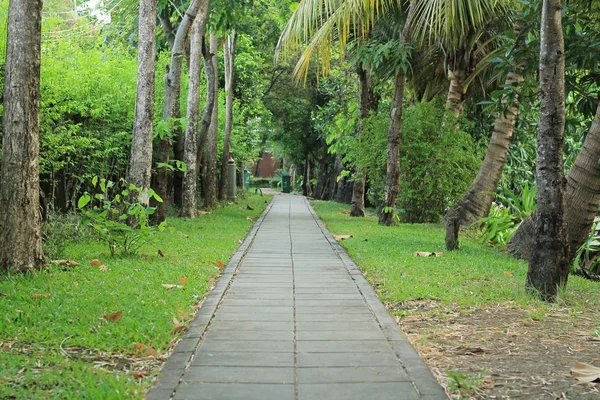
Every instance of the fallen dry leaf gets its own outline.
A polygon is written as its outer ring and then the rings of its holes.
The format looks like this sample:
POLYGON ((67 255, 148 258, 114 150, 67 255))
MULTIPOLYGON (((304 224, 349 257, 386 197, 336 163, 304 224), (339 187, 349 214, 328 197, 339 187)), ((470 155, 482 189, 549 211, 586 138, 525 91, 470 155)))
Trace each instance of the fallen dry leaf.
POLYGON ((197 210, 197 214, 200 215, 205 215, 210 214, 210 211, 202 210, 197 210))
POLYGON ((79 266, 80 264, 72 260, 54 260, 50 262, 61 266, 71 266, 69 267, 79 266))
POLYGON ((185 238, 189 238, 189 235, 187 234, 183 234, 181 235, 185 238))
POLYGON ((507 276, 513 276, 514 274, 513 272, 509 271, 504 271, 504 275, 507 276))
POLYGON ((600 381, 600 368, 590 364, 580 362, 576 362, 573 366, 570 371, 572 377, 580 381, 589 383, 591 382, 600 381))
POLYGON ((158 252, 158 256, 164 258, 165 256, 163 252, 159 249, 158 248, 157 254, 158 252))
POLYGON ((246 219, 251 222, 254 222, 254 218, 253 220, 250 216, 247 216, 246 219))
POLYGON ((183 289, 184 287, 183 285, 171 284, 161 284, 161 286, 167 289, 172 289, 176 288, 179 289, 183 289))
POLYGON ((184 284, 184 285, 188 283, 188 279, 186 277, 182 276, 181 276, 178 278, 181 283, 184 284))
POLYGON ((181 332, 185 330, 187 326, 179 324, 181 325, 177 325, 173 328, 172 333, 173 335, 181 332))
POLYGON ((339 242, 339 241, 351 238, 354 237, 351 235, 333 235, 334 239, 339 242))
POLYGON ((156 350, 151 347, 144 344, 143 343, 135 342, 134 345, 134 349, 136 354, 143 355, 141 356, 155 357, 157 354, 156 350))
POLYGON ((31 295, 32 299, 40 299, 44 296, 42 294, 36 293, 31 295))
POLYGON ((225 265, 223 261, 221 260, 217 260, 216 263, 220 270, 222 270, 223 269, 225 265))
POLYGON ((414 258, 415 257, 442 257, 445 255, 441 252, 427 252, 417 251, 413 253, 414 258))
POLYGON ((341 213, 343 214, 347 214, 348 216, 351 212, 347 210, 342 210, 341 213))
POLYGON ((107 269, 109 269, 107 265, 106 265, 103 264, 99 266, 100 271, 105 272, 109 270, 107 269))
POLYGON ((2 292, 0 292, 0 297, 5 297, 8 295, 6 293, 2 292))
POLYGON ((148 375, 149 373, 146 371, 134 371, 133 370, 132 375, 134 378, 135 379, 140 379, 148 375))
POLYGON ((90 261, 90 266, 94 267, 98 267, 102 265, 102 262, 98 259, 94 259, 90 261))
POLYGON ((105 314, 103 317, 105 320, 115 322, 119 321, 122 317, 122 311, 118 311, 110 314, 105 314))

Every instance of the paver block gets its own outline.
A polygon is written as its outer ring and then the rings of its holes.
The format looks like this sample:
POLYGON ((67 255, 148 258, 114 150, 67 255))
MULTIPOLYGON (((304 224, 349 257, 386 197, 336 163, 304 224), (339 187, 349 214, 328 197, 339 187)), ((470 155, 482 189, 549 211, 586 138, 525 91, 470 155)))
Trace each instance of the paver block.
POLYGON ((225 383, 266 383, 289 384, 294 384, 294 368, 290 367, 219 367, 212 366, 208 367, 194 366, 188 369, 183 379, 183 383, 192 382, 225 383))
POLYGON ((260 353, 240 352, 211 352, 205 351, 201 348, 192 362, 191 366, 229 366, 252 367, 294 367, 294 356, 293 352, 284 353, 280 352, 264 352, 260 353))
POLYGON ((364 313, 351 313, 343 315, 344 314, 328 313, 302 313, 296 315, 296 321, 301 322, 370 322, 374 321, 374 317, 370 314, 364 313))
POLYGON ((293 322, 293 312, 287 313, 237 313, 226 311, 220 311, 213 320, 213 325, 219 321, 265 321, 288 322, 293 322))
POLYGON ((223 303, 223 307, 229 307, 227 306, 235 307, 239 306, 248 307, 257 307, 257 308, 273 306, 281 306, 292 307, 293 303, 293 298, 285 299, 268 299, 254 298, 226 297, 223 303))
POLYGON ((363 400, 367 399, 372 400, 419 400, 419 396, 410 382, 395 382, 391 383, 336 383, 314 384, 298 384, 298 400, 363 400))
POLYGON ((341 321, 323 322, 299 321, 296 322, 296 331, 325 331, 329 330, 338 332, 345 331, 377 330, 379 329, 375 321, 371 320, 372 321, 345 322, 341 321))
POLYGON ((238 352, 285 352, 289 353, 294 351, 294 344, 292 340, 287 341, 269 340, 256 340, 252 341, 238 340, 213 340, 205 339, 202 344, 200 350, 207 352, 225 352, 229 351, 238 352))
POLYGON ((320 300, 300 299, 296 299, 296 305, 299 307, 306 307, 310 306, 327 307, 331 306, 334 307, 364 307, 367 305, 362 300, 320 300))
POLYGON ((299 340, 297 343, 297 352, 311 352, 334 353, 363 352, 391 352, 391 348, 389 344, 386 340, 375 340, 351 341, 329 340, 324 340, 320 341, 316 340, 312 341, 303 341, 299 340))
POLYGON ((297 340, 368 340, 383 340, 386 338, 380 330, 371 330, 369 331, 345 331, 341 332, 331 331, 302 331, 296 332, 297 340))
POLYGON ((212 323, 209 329, 214 331, 218 330, 253 331, 293 331, 293 321, 222 321, 216 321, 212 323))
POLYGON ((175 389, 152 389, 145 398, 147 400, 168 400, 171 396, 174 390, 175 389))
POLYGON ((230 331, 224 330, 211 331, 209 330, 206 335, 205 340, 221 340, 225 341, 230 340, 255 341, 268 340, 277 340, 290 341, 294 339, 294 334, 292 330, 282 331, 230 331))
POLYGON ((231 383, 192 383, 187 385, 180 385, 173 399, 176 400, 265 400, 269 399, 278 400, 294 400, 295 394, 294 385, 274 384, 253 384, 231 383))
POLYGON ((381 367, 362 367, 310 367, 298 369, 298 380, 299 384, 312 383, 356 383, 360 382, 364 383, 369 382, 406 382, 410 380, 407 374, 399 366, 381 367))
POLYGON ((298 353, 298 367, 338 367, 393 366, 399 366, 400 364, 394 354, 390 353, 298 353))
POLYGON ((199 341, 199 338, 183 338, 177 345, 174 350, 174 353, 190 353, 194 351, 199 341))

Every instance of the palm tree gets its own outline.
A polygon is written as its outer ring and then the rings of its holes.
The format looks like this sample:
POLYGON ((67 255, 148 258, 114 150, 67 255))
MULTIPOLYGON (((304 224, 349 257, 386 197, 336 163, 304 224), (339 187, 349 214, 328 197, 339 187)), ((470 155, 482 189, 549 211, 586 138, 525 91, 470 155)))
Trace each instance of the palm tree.
POLYGON ((454 113, 457 117, 461 114, 467 88, 469 84, 487 65, 487 59, 494 55, 495 39, 494 27, 498 22, 503 23, 509 20, 509 10, 507 6, 507 0, 414 0, 414 9, 408 22, 411 27, 413 41, 422 46, 429 47, 442 53, 444 65, 449 83, 447 98, 447 108, 454 113))
POLYGON ((529 265, 526 283, 527 288, 536 292, 546 301, 555 301, 558 291, 566 286, 569 272, 568 246, 565 215, 565 180, 563 166, 563 141, 565 122, 565 74, 564 41, 561 17, 561 0, 543 0, 542 11, 540 57, 540 115, 537 151, 536 180, 538 188, 534 246, 529 265))
MULTIPOLYGON (((446 229, 446 249, 451 250, 458 248, 458 239, 460 227, 467 226, 488 215, 494 197, 494 193, 501 177, 504 164, 507 158, 509 147, 519 111, 519 105, 518 98, 520 86, 523 79, 523 64, 513 59, 511 71, 507 74, 504 87, 512 90, 512 95, 504 94, 501 100, 504 106, 496 119, 487 152, 475 179, 470 187, 460 200, 448 210, 444 218, 446 229)), ((522 45, 524 37, 522 33, 523 25, 520 21, 515 24, 514 30, 516 37, 514 49, 519 49, 522 45)))

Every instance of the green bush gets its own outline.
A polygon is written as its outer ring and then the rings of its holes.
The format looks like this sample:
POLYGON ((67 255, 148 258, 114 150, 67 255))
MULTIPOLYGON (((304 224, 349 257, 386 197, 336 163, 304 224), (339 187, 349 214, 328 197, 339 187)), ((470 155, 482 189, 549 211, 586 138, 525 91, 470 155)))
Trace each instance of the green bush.
MULTIPOLYGON (((125 181, 121 180, 118 185, 111 181, 94 177, 92 181, 92 186, 101 190, 93 196, 87 192, 78 200, 78 208, 83 212, 84 222, 88 222, 93 229, 98 232, 102 240, 107 243, 112 256, 118 254, 136 254, 140 247, 151 239, 156 233, 165 229, 166 221, 157 226, 150 225, 148 219, 155 211, 155 207, 150 207, 137 201, 142 189, 132 184, 127 185, 125 181)), ((148 197, 160 202, 163 200, 152 190, 148 189, 148 197)))
POLYGON ((250 186, 258 188, 263 187, 270 187, 272 178, 270 178, 250 177, 250 186))
POLYGON ((400 195, 398 201, 402 219, 407 222, 438 222, 442 217, 446 209, 456 201, 469 187, 481 163, 482 150, 470 135, 459 129, 459 125, 452 117, 447 115, 443 105, 433 102, 421 102, 405 108, 403 120, 403 138, 400 150, 401 162, 401 174, 400 195))

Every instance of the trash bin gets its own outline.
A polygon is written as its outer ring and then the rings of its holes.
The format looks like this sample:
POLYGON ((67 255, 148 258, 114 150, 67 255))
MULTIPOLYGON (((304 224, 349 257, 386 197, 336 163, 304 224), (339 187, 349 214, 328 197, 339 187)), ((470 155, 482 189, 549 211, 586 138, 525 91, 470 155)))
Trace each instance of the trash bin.
POLYGON ((249 189, 250 183, 250 171, 249 171, 245 169, 244 172, 244 185, 245 189, 249 189))
POLYGON ((283 174, 281 178, 282 185, 281 185, 283 194, 284 193, 290 193, 291 191, 291 178, 289 174, 283 174))

